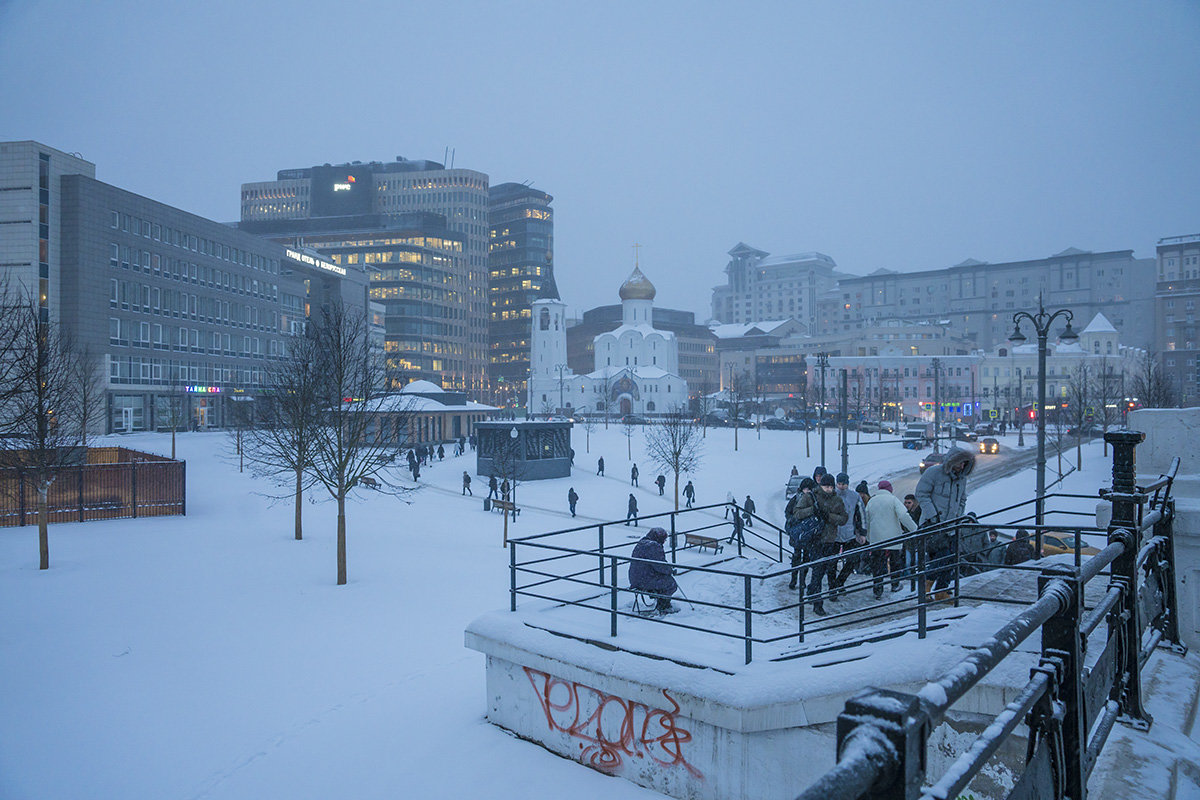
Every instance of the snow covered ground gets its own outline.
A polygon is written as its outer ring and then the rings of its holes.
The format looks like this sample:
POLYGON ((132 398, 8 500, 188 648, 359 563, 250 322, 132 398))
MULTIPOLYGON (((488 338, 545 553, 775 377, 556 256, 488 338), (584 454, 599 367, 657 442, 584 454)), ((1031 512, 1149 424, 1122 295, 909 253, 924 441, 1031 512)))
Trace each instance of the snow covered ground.
MULTIPOLYGON (((487 480, 474 477, 474 497, 461 496, 461 473, 474 467, 473 453, 426 469, 409 503, 366 490, 349 506, 347 587, 335 586, 334 509, 330 503, 307 505, 304 542, 293 541, 291 507, 267 500, 268 487, 238 473, 223 434, 190 432, 179 436, 179 456, 188 460, 188 516, 51 526, 51 570, 38 571, 36 528, 0 529, 0 602, 7 611, 0 638, 0 798, 71 798, 453 797, 527 798, 555 796, 638 798, 659 795, 551 755, 486 723, 482 657, 463 648, 463 630, 479 613, 507 606, 507 552, 501 546, 501 516, 481 510, 487 480)), ((589 453, 582 429, 574 430, 577 467, 572 478, 521 484, 516 497, 524 512, 509 531, 519 536, 605 519, 623 519, 628 493, 634 491, 643 514, 670 508, 652 484, 658 471, 642 453, 640 431, 627 458, 625 438, 616 426, 592 433, 589 453), (569 518, 565 496, 572 485, 581 496, 578 521, 569 518), (642 488, 629 487, 630 461, 639 464, 642 488), (605 456, 607 477, 594 475, 598 455, 605 456)), ((784 487, 792 464, 810 474, 818 459, 805 457, 802 432, 739 432, 739 453, 732 452, 732 430, 709 430, 703 465, 694 478, 700 504, 753 495, 762 517, 780 520, 784 487)), ((853 448, 851 478, 871 481, 912 466, 918 454, 883 444, 853 448)), ((1034 478, 1029 470, 974 492, 970 508, 983 511, 1033 494, 1034 478)), ((1067 478, 1065 490, 1092 493, 1110 478, 1097 444, 1086 446, 1084 470, 1067 478)), ((145 434, 119 437, 122 446, 169 453, 169 436, 145 434)))

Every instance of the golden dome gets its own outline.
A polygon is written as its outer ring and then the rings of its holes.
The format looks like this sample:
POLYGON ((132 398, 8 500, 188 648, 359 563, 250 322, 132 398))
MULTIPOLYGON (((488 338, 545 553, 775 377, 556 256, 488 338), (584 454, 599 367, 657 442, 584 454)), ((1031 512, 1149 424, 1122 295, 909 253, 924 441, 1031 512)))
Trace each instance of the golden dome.
POLYGON ((657 294, 654 286, 641 271, 639 267, 635 267, 628 279, 620 286, 619 295, 622 300, 653 300, 657 294))

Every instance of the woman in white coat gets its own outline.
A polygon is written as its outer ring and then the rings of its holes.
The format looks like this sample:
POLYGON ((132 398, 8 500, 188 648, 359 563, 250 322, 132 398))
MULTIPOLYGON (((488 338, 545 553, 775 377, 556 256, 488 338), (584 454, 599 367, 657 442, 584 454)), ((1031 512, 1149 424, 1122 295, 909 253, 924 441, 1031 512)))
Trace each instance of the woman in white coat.
POLYGON ((902 544, 896 540, 916 530, 917 525, 900 499, 893 495, 891 482, 882 479, 878 485, 879 492, 866 504, 866 520, 871 543, 875 545, 885 545, 877 554, 873 572, 875 578, 874 595, 877 600, 883 596, 884 577, 890 573, 892 581, 891 592, 900 591, 903 563, 902 544), (896 546, 885 546, 894 541, 896 546))

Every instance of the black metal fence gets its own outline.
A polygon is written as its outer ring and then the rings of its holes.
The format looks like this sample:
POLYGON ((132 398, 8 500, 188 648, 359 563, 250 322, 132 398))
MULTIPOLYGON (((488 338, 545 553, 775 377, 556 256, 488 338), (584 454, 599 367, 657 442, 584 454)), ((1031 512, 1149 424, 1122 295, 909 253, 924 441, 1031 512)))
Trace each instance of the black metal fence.
POLYGON ((837 723, 839 762, 799 796, 804 800, 856 800, 860 798, 958 798, 998 749, 1023 723, 1028 729, 1026 764, 1007 796, 1011 800, 1030 798, 1087 798, 1087 780, 1117 720, 1145 730, 1153 722, 1143 705, 1141 671, 1154 650, 1163 642, 1179 653, 1187 652, 1178 635, 1173 536, 1174 503, 1170 495, 1178 458, 1167 473, 1144 488, 1135 484, 1135 448, 1145 437, 1139 432, 1121 430, 1104 435, 1114 449, 1112 489, 1102 493, 1112 502, 1113 514, 1104 550, 1082 562, 1077 555, 1074 565, 1054 564, 1038 571, 1039 598, 955 666, 914 694, 871 688, 849 700, 837 723), (1041 660, 1020 692, 946 772, 927 787, 925 769, 929 735, 954 704, 1030 636, 1041 631, 1041 660), (1101 575, 1109 576, 1103 599, 1090 609, 1084 603, 1084 586, 1101 575), (1084 653, 1096 654, 1089 666, 1084 663, 1084 653))
MULTIPOLYGON (((120 447, 89 448, 79 464, 59 467, 47 493, 50 523, 186 514, 186 462, 120 447)), ((0 468, 0 527, 20 526, 37 523, 38 509, 37 485, 26 470, 15 468, 0 468)))
MULTIPOLYGON (((1069 523, 1073 516, 1093 516, 1082 512, 1056 511, 1047 525, 1034 525, 1034 498, 981 516, 967 516, 929 527, 888 542, 871 544, 804 562, 795 569, 782 564, 792 556, 783 529, 755 515, 740 539, 734 537, 730 513, 739 513, 736 504, 718 504, 639 517, 639 523, 660 524, 670 532, 667 551, 673 565, 681 552, 711 546, 712 539, 742 556, 751 553, 781 564, 779 569, 762 574, 705 565, 678 566, 680 573, 717 576, 741 583, 741 602, 734 604, 689 597, 687 603, 711 610, 727 621, 738 620, 738 624, 694 626, 674 618, 648 617, 657 624, 697 631, 707 636, 742 640, 746 664, 753 660, 755 644, 776 646, 770 658, 782 660, 807 654, 779 649, 791 642, 803 645, 807 636, 886 619, 909 619, 908 628, 924 639, 931 627, 930 610, 959 606, 963 600, 982 600, 1028 604, 1033 598, 986 596, 972 593, 969 576, 996 569, 1041 572, 1033 562, 1011 565, 989 563, 989 552, 1008 547, 1007 539, 991 545, 978 544, 989 529, 1013 537, 1027 531, 1038 555, 1042 552, 1044 539, 1053 533, 1072 540, 1075 566, 1083 561, 1084 535, 1106 533, 1100 528, 1069 523), (880 559, 893 559, 898 550, 913 554, 908 565, 890 565, 886 578, 849 581, 837 588, 807 593, 805 583, 809 573, 819 568, 834 570, 841 562, 873 564, 880 559), (781 604, 752 591, 767 581, 789 579, 794 571, 800 574, 795 596, 781 604), (950 541, 950 555, 936 561, 927 556, 929 541, 944 537, 950 541), (875 595, 878 586, 898 580, 910 587, 908 593, 875 595), (809 616, 805 605, 836 600, 825 616, 809 616), (940 577, 948 584, 937 592, 931 588, 940 577), (713 521, 712 511, 724 511, 723 518, 713 521)), ((632 608, 635 591, 621 580, 621 570, 636 560, 630 553, 636 542, 615 540, 611 533, 623 520, 510 539, 510 609, 516 610, 519 598, 538 599, 597 611, 610 617, 610 636, 616 636, 620 617, 646 618, 632 608)), ((1046 499, 1097 499, 1093 496, 1056 493, 1046 499)))

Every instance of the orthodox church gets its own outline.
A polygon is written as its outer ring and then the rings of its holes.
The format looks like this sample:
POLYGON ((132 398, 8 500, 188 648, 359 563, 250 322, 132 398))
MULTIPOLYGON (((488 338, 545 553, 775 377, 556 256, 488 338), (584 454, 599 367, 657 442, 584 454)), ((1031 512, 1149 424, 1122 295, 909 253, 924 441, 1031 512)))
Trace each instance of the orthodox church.
POLYGON ((615 330, 594 337, 594 371, 578 376, 567 368, 566 327, 566 308, 553 281, 547 281, 532 306, 531 365, 528 409, 535 414, 552 409, 585 413, 606 413, 615 417, 627 414, 659 415, 688 405, 688 386, 678 374, 678 346, 673 332, 654 328, 652 324, 655 287, 637 266, 618 291, 622 305, 622 324, 615 330))

